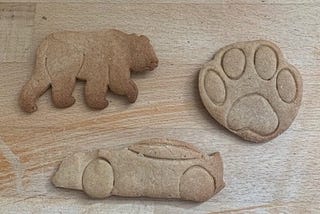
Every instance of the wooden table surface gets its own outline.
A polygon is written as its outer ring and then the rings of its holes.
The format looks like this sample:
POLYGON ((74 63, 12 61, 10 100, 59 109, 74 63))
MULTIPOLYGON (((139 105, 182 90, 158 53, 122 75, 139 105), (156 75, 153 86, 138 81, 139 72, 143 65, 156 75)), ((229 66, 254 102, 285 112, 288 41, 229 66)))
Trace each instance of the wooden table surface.
POLYGON ((21 3, 0 3, 0 207, 0 213, 210 213, 320 213, 320 72, 320 0, 241 0, 237 1, 201 0, 179 0, 173 3, 168 0, 153 1, 95 0, 34 0, 30 1, 14 0, 21 3), (141 140, 154 137, 179 139, 192 143, 208 153, 220 151, 224 161, 226 186, 223 191, 205 203, 200 204, 173 200, 133 199, 114 197, 104 200, 90 200, 81 192, 56 189, 50 182, 50 178, 63 158, 75 152, 103 148, 120 148, 141 140), (39 101, 39 110, 31 115, 23 113, 19 108, 17 100, 22 86, 32 74, 35 58, 35 51, 41 40, 49 33, 62 30, 91 30, 115 28, 128 32, 134 32, 147 35, 152 41, 160 61, 159 67, 153 72, 133 76, 141 92, 136 103, 129 105, 125 98, 108 93, 109 107, 101 111, 93 111, 84 104, 83 94, 84 82, 78 82, 74 94, 77 100, 75 105, 67 109, 58 109, 53 107, 49 90, 39 101), (219 48, 234 42, 255 39, 268 39, 279 45, 289 62, 295 65, 301 72, 304 83, 303 102, 296 120, 286 132, 270 142, 262 144, 248 143, 225 130, 211 118, 201 103, 197 88, 198 71, 213 55, 219 48))

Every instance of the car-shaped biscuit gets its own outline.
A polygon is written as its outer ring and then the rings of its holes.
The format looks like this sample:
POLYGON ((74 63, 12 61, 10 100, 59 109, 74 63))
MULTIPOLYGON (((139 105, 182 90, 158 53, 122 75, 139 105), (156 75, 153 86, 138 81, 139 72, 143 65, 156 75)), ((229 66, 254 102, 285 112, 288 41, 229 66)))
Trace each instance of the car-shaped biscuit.
POLYGON ((184 142, 172 140, 152 139, 134 144, 125 149, 115 150, 100 149, 96 151, 84 153, 77 153, 63 161, 52 179, 53 184, 58 187, 82 190, 91 197, 96 198, 105 198, 112 195, 128 197, 176 198, 200 202, 208 200, 210 198, 224 187, 223 174, 223 167, 222 160, 218 152, 208 155, 198 150, 190 144, 184 142))

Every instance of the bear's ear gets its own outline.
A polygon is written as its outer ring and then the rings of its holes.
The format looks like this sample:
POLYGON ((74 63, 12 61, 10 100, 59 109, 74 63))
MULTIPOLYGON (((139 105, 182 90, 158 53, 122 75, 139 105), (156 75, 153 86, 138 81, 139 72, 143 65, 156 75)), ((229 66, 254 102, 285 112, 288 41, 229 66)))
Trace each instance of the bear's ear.
POLYGON ((150 42, 150 41, 146 36, 142 35, 138 37, 143 41, 150 42))

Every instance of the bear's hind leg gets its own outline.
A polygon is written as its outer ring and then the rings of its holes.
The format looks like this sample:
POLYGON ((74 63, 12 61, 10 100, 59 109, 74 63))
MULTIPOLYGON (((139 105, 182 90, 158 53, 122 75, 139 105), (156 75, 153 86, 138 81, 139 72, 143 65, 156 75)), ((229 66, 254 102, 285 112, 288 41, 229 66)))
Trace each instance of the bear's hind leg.
POLYGON ((54 77, 52 77, 52 99, 55 106, 59 108, 64 108, 72 106, 75 102, 75 98, 72 95, 73 89, 74 91, 76 81, 76 77, 75 76, 71 76, 63 75, 63 72, 61 75, 57 75, 54 77))
POLYGON ((26 84, 23 88, 21 93, 20 96, 19 102, 22 109, 26 112, 31 113, 37 110, 36 100, 49 88, 50 84, 50 79, 45 72, 41 71, 37 71, 26 84))

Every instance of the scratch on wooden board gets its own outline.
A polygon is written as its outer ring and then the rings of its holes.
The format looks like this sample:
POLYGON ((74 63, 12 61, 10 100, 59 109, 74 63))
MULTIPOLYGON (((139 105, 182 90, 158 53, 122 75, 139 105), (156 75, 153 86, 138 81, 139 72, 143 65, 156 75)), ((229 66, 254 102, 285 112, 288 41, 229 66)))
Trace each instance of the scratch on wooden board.
POLYGON ((28 62, 31 52, 31 46, 33 30, 35 10, 36 8, 34 3, 0 3, 0 62, 28 62))
POLYGON ((10 148, 6 145, 4 141, 0 138, 0 152, 2 152, 4 157, 8 160, 13 169, 14 173, 16 177, 16 190, 18 194, 24 193, 23 192, 22 177, 24 173, 24 168, 20 161, 19 157, 14 154, 10 148))
POLYGON ((209 214, 213 214, 234 213, 246 213, 250 211, 254 211, 261 208, 265 208, 269 209, 276 208, 282 208, 295 207, 295 204, 299 205, 299 204, 294 202, 284 203, 279 203, 276 202, 272 203, 255 206, 244 207, 239 209, 233 209, 216 212, 212 212, 209 214))
POLYGON ((31 199, 35 199, 40 198, 40 199, 44 196, 46 195, 43 194, 40 194, 36 195, 27 197, 17 200, 13 201, 9 203, 5 203, 1 204, 1 208, 14 204, 17 204, 22 202, 26 202, 31 199))
POLYGON ((276 206, 273 204, 264 204, 266 205, 254 206, 246 207, 238 209, 233 209, 227 210, 216 212, 211 212, 210 214, 231 213, 243 212, 246 211, 246 212, 254 210, 260 208, 268 208, 276 206))

